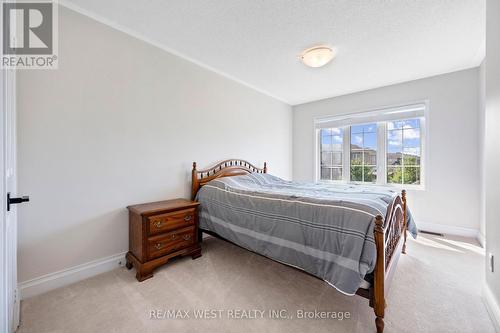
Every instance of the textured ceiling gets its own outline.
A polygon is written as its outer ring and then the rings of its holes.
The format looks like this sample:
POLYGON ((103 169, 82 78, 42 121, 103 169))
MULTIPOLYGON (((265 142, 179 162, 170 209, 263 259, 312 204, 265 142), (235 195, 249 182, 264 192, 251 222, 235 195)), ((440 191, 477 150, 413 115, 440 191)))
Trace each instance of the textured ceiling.
POLYGON ((152 0, 148 1, 126 0, 61 0, 62 4, 82 11, 105 22, 112 23, 134 34, 205 66, 224 74, 292 105, 478 66, 484 56, 485 40, 485 0, 333 0, 329 1, 311 0, 152 0), (338 52, 336 59, 323 68, 306 68, 297 57, 302 50, 318 43, 331 44, 338 52))

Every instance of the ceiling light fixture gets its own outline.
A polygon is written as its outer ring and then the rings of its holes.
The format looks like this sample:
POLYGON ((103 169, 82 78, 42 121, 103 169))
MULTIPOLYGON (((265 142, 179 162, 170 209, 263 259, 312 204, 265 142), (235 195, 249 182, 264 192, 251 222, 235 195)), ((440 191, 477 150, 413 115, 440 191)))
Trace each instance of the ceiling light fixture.
POLYGON ((300 60, 307 66, 315 68, 321 67, 325 65, 331 61, 335 57, 335 53, 333 49, 327 46, 316 46, 307 49, 302 52, 300 56, 300 60))

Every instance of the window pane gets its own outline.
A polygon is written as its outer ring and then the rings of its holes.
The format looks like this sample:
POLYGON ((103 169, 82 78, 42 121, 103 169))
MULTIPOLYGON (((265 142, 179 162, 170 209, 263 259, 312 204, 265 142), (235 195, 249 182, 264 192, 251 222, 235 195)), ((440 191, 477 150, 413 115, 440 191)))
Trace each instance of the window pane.
POLYGON ((391 122, 387 122, 387 129, 390 130, 399 129, 403 127, 403 122, 401 121, 395 121, 391 122))
POLYGON ((362 125, 353 125, 355 126, 351 126, 351 134, 358 133, 363 133, 363 130, 364 126, 362 125))
POLYGON ((420 184, 420 167, 404 167, 403 178, 403 183, 406 184, 412 184, 416 185, 420 184))
POLYGON ((391 152, 399 152, 401 151, 402 143, 402 137, 403 131, 401 130, 389 130, 387 134, 387 141, 388 151, 391 152))
POLYGON ((410 119, 402 121, 404 129, 405 128, 420 128, 420 119, 410 119))
POLYGON ((343 165, 342 164, 342 153, 340 152, 334 152, 332 155, 332 165, 339 166, 343 165))
POLYGON ((343 133, 343 129, 341 128, 331 128, 330 131, 331 131, 331 135, 338 136, 342 137, 343 133))
POLYGON ((342 179, 342 168, 343 162, 342 158, 343 144, 343 128, 331 128, 329 129, 321 129, 320 134, 320 162, 321 166, 320 175, 321 180, 338 180, 342 179), (337 168, 332 168, 333 165, 337 168))
POLYGON ((332 133, 331 129, 321 129, 321 134, 322 138, 324 136, 331 136, 332 134, 332 133))
POLYGON ((329 168, 323 168, 322 166, 321 171, 321 180, 331 180, 331 169, 329 168))
POLYGON ((387 153, 387 162, 388 166, 401 166, 402 164, 402 153, 387 153))
POLYGON ((403 162, 405 166, 411 166, 411 165, 415 166, 415 165, 419 166, 420 164, 420 148, 404 148, 404 155, 403 153, 404 160, 403 162))
POLYGON ((363 137, 363 148, 365 149, 369 149, 376 150, 377 148, 377 134, 375 133, 365 133, 363 137))
POLYGON ((416 156, 420 156, 420 147, 412 148, 405 147, 403 150, 404 154, 406 154, 416 156))
POLYGON ((320 148, 321 146, 321 151, 331 151, 331 147, 332 141, 331 131, 328 129, 322 129, 321 132, 321 143, 320 148))
POLYGON ((363 134, 357 134, 351 133, 351 149, 362 149, 363 147, 363 134))
POLYGON ((368 133, 376 133, 377 129, 377 124, 375 123, 369 123, 371 124, 357 125, 351 126, 351 134, 368 133))
POLYGON ((322 136, 321 139, 321 150, 324 151, 331 151, 332 145, 331 146, 332 141, 332 137, 330 136, 322 136))
POLYGON ((363 133, 376 133, 377 126, 376 123, 370 123, 372 124, 367 124, 363 125, 363 133))
POLYGON ((376 155, 376 151, 372 150, 368 150, 367 152, 366 150, 363 152, 364 156, 364 161, 363 165, 367 165, 372 166, 377 165, 376 155))
POLYGON ((403 146, 406 147, 420 147, 420 129, 404 129, 402 130, 403 134, 403 146))
POLYGON ((343 145, 343 136, 340 135, 336 135, 332 137, 333 150, 342 151, 343 145))
POLYGON ((376 182, 377 178, 377 171, 376 167, 366 167, 366 165, 363 169, 364 175, 364 182, 376 182))
POLYGON ((360 166, 351 166, 350 170, 351 172, 351 181, 363 181, 363 168, 360 166))
POLYGON ((342 168, 332 168, 332 180, 342 180, 342 168))
POLYGON ((323 165, 328 166, 332 165, 332 157, 333 153, 328 152, 325 152, 321 153, 321 163, 322 167, 323 165))
POLYGON ((394 183, 401 184, 402 182, 402 168, 400 167, 388 167, 387 170, 387 182, 390 183, 394 183))
POLYGON ((361 151, 352 151, 351 154, 351 165, 362 165, 362 158, 363 152, 361 151))

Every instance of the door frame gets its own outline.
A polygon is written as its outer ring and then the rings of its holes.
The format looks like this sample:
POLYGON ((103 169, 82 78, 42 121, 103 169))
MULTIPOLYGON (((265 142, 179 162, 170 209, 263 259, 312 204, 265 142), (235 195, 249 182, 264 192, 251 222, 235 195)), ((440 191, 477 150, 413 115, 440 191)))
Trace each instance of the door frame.
POLYGON ((1 113, 0 120, 0 233, 0 312, 1 332, 14 332, 19 325, 20 313, 20 302, 18 294, 17 267, 17 208, 13 206, 10 213, 7 212, 7 199, 6 195, 9 190, 14 196, 17 190, 16 167, 16 74, 15 70, 9 69, 2 69, 0 75, 0 109, 1 113), (7 176, 12 177, 11 181, 7 182, 7 176), (12 222, 9 233, 9 218, 12 222))
POLYGON ((0 86, 0 106, 1 110, 0 123, 0 198, 1 202, 0 207, 0 269, 0 312, 0 322, 1 324, 0 331, 5 332, 9 332, 10 323, 8 319, 8 315, 9 311, 8 307, 7 272, 7 239, 6 200, 5 167, 5 116, 6 112, 5 93, 5 89, 4 85, 6 81, 6 75, 4 70, 1 71, 0 86))

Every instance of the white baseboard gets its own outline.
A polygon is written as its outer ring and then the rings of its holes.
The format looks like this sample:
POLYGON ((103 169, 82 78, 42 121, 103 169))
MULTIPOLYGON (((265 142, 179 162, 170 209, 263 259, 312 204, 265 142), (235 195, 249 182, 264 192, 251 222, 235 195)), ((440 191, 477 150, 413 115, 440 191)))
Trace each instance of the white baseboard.
POLYGON ((486 283, 484 283, 483 288, 482 297, 483 295, 483 300, 494 325, 496 332, 500 333, 500 307, 491 290, 486 283))
POLYGON ((446 225, 433 223, 429 223, 418 221, 416 222, 418 230, 423 230, 433 232, 446 234, 460 236, 477 238, 479 241, 480 234, 478 229, 446 225))
POLYGON ((125 264, 125 252, 96 260, 83 264, 59 271, 45 275, 26 281, 19 283, 20 297, 21 299, 25 299, 74 283, 102 273, 112 270, 125 264))

